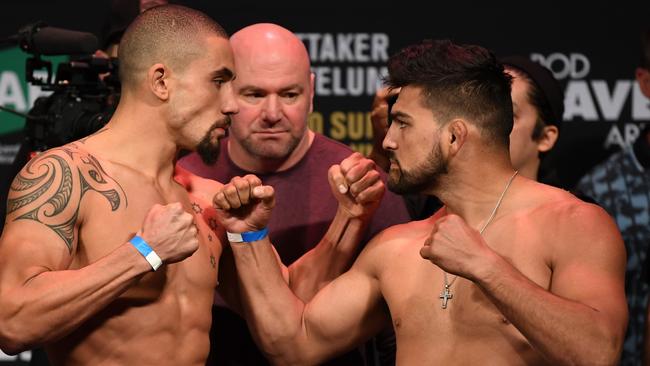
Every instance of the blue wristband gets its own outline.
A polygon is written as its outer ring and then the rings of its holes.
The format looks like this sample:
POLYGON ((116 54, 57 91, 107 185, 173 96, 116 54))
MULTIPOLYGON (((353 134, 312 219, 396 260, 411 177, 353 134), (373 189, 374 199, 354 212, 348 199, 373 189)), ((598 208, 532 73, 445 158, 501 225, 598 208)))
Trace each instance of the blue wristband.
POLYGON ((148 244, 145 240, 140 237, 136 235, 129 241, 138 251, 149 263, 155 272, 162 264, 162 260, 157 254, 148 244))
POLYGON ((265 238, 268 234, 268 228, 264 227, 262 230, 256 231, 247 232, 239 233, 235 233, 227 232, 227 236, 229 241, 234 243, 245 242, 252 242, 260 240, 265 238))

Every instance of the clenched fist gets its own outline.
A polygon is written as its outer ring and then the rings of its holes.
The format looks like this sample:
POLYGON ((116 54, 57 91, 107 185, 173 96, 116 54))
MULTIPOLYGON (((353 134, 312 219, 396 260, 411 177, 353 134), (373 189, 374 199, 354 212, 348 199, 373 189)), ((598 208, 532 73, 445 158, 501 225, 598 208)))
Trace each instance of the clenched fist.
POLYGON ((378 206, 385 192, 385 186, 381 179, 373 161, 364 157, 358 153, 353 153, 339 164, 331 166, 328 173, 328 178, 332 192, 339 203, 339 207, 349 213, 351 217, 358 218, 363 218, 371 216, 378 206))
POLYGON ((180 261, 190 256, 197 250, 199 245, 196 228, 193 215, 185 211, 179 202, 166 205, 155 204, 146 215, 141 230, 136 234, 144 239, 157 254, 162 259, 163 263, 171 263, 180 261))
POLYGON ((243 177, 234 177, 229 183, 224 185, 219 192, 216 193, 213 199, 213 203, 219 214, 219 219, 224 227, 228 232, 239 233, 251 231, 259 231, 265 227, 270 219, 271 212, 275 204, 275 192, 271 186, 264 186, 259 178, 250 174, 243 177))

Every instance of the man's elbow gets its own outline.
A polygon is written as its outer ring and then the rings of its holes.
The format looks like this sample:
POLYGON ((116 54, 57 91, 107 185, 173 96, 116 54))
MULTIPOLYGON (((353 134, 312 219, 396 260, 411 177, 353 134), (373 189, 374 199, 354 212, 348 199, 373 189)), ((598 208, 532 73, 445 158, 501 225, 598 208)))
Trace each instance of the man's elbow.
POLYGON ((14 303, 9 303, 3 300, 0 304, 0 348, 5 354, 14 355, 30 349, 32 345, 29 339, 30 335, 28 325, 22 324, 16 311, 12 310, 20 307, 14 303))
POLYGON ((0 326, 0 350, 5 353, 9 355, 15 355, 24 351, 30 349, 30 345, 21 335, 16 329, 11 328, 15 328, 5 322, 4 322, 0 326))
POLYGON ((586 358, 577 363, 581 364, 598 365, 615 365, 619 364, 620 360, 625 332, 616 331, 609 329, 603 331, 599 337, 599 341, 594 344, 589 351, 582 355, 586 358))

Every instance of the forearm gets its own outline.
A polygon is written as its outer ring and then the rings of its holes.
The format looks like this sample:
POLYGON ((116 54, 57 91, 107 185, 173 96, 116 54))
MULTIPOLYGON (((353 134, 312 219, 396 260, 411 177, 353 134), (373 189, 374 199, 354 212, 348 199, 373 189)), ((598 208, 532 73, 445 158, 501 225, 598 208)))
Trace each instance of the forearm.
POLYGON ((324 286, 349 268, 359 250, 366 229, 370 219, 369 217, 353 217, 343 209, 339 208, 326 233, 317 246, 308 252, 288 267, 289 271, 289 286, 302 301, 307 302, 324 286))
POLYGON ((240 291, 244 313, 254 337, 267 356, 273 359, 296 356, 301 348, 295 346, 303 331, 303 312, 305 307, 302 301, 294 295, 282 276, 278 263, 268 238, 251 243, 230 243, 234 257, 240 283, 240 291))
POLYGON ((151 270, 150 266, 130 244, 124 244, 108 255, 94 263, 78 270, 44 271, 33 277, 20 286, 3 289, 0 310, 2 326, 2 342, 5 351, 14 352, 58 339, 70 333, 107 305, 122 293, 145 273, 151 270))
POLYGON ((475 281, 502 313, 526 338, 532 346, 554 364, 579 364, 604 365, 617 363, 624 332, 606 318, 606 315, 586 305, 557 296, 534 283, 502 258, 498 257, 493 262, 490 270, 475 281))

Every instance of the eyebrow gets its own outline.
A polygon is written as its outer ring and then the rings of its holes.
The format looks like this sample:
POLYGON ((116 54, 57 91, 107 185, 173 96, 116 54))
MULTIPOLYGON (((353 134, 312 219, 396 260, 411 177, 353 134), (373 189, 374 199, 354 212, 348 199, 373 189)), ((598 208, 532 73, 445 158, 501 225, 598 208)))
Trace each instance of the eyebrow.
POLYGON ((236 76, 234 75, 233 71, 225 67, 222 68, 217 70, 213 72, 213 77, 221 77, 225 79, 226 80, 234 80, 236 76))
MULTIPOLYGON (((240 92, 261 91, 266 91, 266 89, 253 85, 246 85, 239 88, 240 92)), ((304 89, 300 84, 293 84, 279 90, 278 93, 286 92, 291 90, 295 90, 301 93, 304 89)))
POLYGON ((393 119, 410 120, 413 118, 408 114, 404 112, 398 111, 391 111, 390 116, 391 121, 393 119))

